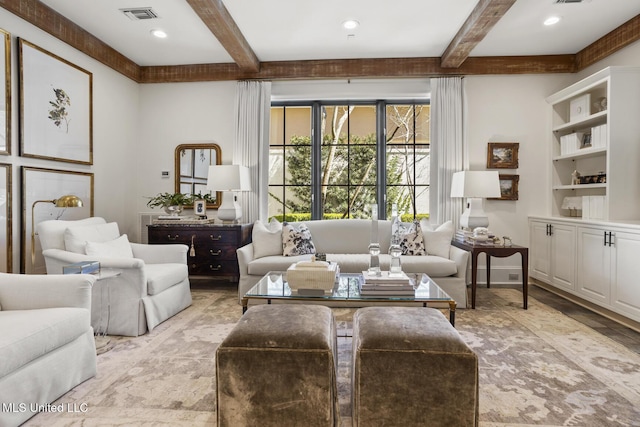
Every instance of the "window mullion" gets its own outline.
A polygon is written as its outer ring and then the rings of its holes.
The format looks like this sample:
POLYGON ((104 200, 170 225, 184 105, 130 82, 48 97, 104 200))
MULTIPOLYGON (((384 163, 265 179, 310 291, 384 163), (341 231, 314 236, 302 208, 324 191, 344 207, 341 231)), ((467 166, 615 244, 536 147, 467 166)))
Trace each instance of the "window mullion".
POLYGON ((377 170, 376 187, 376 198, 378 206, 378 214, 380 219, 386 219, 387 200, 386 193, 386 101, 378 101, 376 104, 376 166, 377 170))
POLYGON ((318 102, 314 102, 312 106, 311 151, 312 155, 311 164, 311 191, 312 197, 311 214, 312 220, 323 219, 322 192, 321 186, 322 170, 322 135, 323 131, 321 127, 322 123, 322 105, 318 102))

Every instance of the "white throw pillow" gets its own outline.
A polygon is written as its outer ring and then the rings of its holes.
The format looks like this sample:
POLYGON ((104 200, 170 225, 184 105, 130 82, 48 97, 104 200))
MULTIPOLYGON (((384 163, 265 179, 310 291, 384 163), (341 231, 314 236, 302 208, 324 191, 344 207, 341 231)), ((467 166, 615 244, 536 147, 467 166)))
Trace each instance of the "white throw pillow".
POLYGON ((101 257, 114 258, 133 258, 132 250, 126 234, 123 235, 113 240, 105 242, 86 242, 86 254, 97 258, 101 257))
POLYGON ((402 250, 402 255, 426 255, 425 250, 422 233, 420 231, 420 225, 417 221, 412 223, 405 223, 400 221, 398 217, 395 217, 392 223, 392 240, 398 243, 402 250))
POLYGON ((282 236, 282 224, 273 217, 272 220, 266 225, 260 220, 255 221, 252 232, 252 240, 254 255, 254 259, 269 256, 283 255, 282 236))
POLYGON ((111 223, 92 225, 69 227, 64 232, 65 250, 76 253, 85 254, 86 252, 86 243, 90 241, 93 242, 105 242, 113 240, 120 236, 117 222, 111 222, 111 223))
POLYGON ((315 254, 316 252, 315 246, 312 240, 311 232, 305 224, 300 224, 296 227, 285 222, 283 225, 282 234, 282 252, 284 256, 292 256, 308 254, 315 254))
POLYGON ((452 221, 448 221, 442 224, 435 229, 431 225, 428 220, 422 219, 420 223, 427 254, 439 256, 445 258, 449 258, 451 242, 454 234, 454 229, 452 221))

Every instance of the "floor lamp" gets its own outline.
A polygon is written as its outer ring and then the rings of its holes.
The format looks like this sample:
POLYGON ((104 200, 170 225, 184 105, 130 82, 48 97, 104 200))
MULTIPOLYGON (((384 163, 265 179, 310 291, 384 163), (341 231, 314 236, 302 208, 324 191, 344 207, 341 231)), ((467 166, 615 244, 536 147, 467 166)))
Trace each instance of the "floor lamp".
POLYGON ((57 199, 51 200, 38 200, 34 202, 32 206, 31 237, 31 261, 32 269, 35 262, 35 216, 34 218, 35 206, 39 203, 50 203, 56 205, 54 206, 59 208, 78 207, 82 207, 83 203, 80 198, 74 195, 66 195, 57 199))
POLYGON ((467 198, 469 202, 466 209, 460 218, 460 225, 464 228, 474 229, 478 227, 488 227, 489 221, 487 216, 483 208, 483 198, 500 198, 501 194, 498 171, 462 171, 453 173, 451 192, 451 197, 467 198))

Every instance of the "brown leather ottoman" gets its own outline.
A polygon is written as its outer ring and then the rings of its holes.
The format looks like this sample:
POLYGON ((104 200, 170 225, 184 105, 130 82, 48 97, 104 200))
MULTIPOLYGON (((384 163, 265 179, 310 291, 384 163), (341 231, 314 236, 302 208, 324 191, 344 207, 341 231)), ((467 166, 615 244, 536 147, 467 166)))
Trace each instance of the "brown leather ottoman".
POLYGON ((319 305, 276 304, 253 306, 247 311, 216 351, 216 362, 217 418, 219 427, 230 426, 337 426, 339 422, 336 377, 337 351, 335 321, 331 309, 319 305))
POLYGON ((440 426, 477 426, 479 413, 478 400, 478 357, 463 341, 458 333, 440 311, 430 308, 408 307, 368 307, 359 310, 354 314, 353 327, 353 379, 352 383, 353 413, 353 426, 440 426))

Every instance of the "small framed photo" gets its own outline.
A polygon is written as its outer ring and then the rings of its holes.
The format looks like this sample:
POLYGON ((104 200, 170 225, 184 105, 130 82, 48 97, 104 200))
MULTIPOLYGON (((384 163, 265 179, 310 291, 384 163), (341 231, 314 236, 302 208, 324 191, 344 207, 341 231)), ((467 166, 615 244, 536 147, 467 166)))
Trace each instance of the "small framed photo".
POLYGON ((492 199, 493 200, 518 200, 518 189, 519 175, 505 174, 499 174, 499 182, 501 194, 501 197, 492 199))
POLYGON ((205 217, 206 215, 206 202, 204 199, 194 200, 194 214, 197 216, 201 217, 205 217))
POLYGON ((589 133, 585 133, 582 137, 580 148, 582 149, 584 148, 588 148, 592 147, 591 138, 591 134, 589 133))
POLYGON ((518 153, 519 143, 511 142, 505 143, 488 143, 487 168, 518 169, 518 153))

